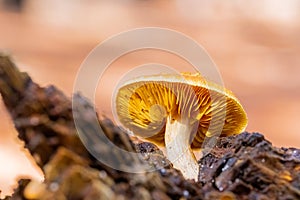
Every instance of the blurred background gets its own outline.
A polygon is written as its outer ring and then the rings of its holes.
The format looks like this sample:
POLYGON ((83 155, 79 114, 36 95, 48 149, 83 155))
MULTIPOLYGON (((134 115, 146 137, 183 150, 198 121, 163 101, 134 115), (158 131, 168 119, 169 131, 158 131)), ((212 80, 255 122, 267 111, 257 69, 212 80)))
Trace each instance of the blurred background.
MULTIPOLYGON (((226 87, 233 91, 240 100, 248 114, 249 122, 247 130, 251 132, 260 132, 277 147, 300 147, 299 135, 300 131, 300 60, 300 0, 290 0, 233 1, 203 0, 168 1, 148 0, 118 0, 114 1, 104 0, 60 0, 0 0, 0 50, 11 53, 15 59, 20 69, 29 73, 37 83, 43 86, 54 84, 70 96, 76 76, 81 64, 92 49, 102 41, 113 35, 126 30, 148 26, 162 27, 173 29, 193 38, 206 49, 219 69, 226 87)), ((0 189, 4 193, 9 192, 16 176, 41 178, 41 173, 36 168, 27 152, 23 150, 21 142, 16 139, 17 134, 4 107, 1 102, 0 115, 0 159, 2 163, 0 167, 0 189)), ((122 57, 112 64, 114 66, 107 76, 107 80, 113 81, 122 75, 122 70, 145 63, 154 62, 185 69, 186 63, 176 56, 167 53, 147 51, 133 53, 122 57)), ((104 91, 99 83, 96 98, 96 104, 100 111, 110 116, 110 101, 104 99, 109 99, 114 85, 108 85, 104 91)))

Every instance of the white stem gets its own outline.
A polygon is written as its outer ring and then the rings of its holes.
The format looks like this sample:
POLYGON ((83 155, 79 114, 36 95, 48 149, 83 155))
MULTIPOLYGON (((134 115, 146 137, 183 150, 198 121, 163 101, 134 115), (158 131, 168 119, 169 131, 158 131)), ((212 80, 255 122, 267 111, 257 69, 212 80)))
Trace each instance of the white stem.
POLYGON ((182 172, 183 176, 187 179, 193 179, 197 181, 198 179, 199 166, 193 153, 190 147, 190 143, 189 141, 193 126, 189 124, 188 119, 182 122, 176 121, 171 122, 170 116, 167 119, 165 135, 165 143, 167 154, 168 159, 173 163, 174 168, 178 169, 182 172))

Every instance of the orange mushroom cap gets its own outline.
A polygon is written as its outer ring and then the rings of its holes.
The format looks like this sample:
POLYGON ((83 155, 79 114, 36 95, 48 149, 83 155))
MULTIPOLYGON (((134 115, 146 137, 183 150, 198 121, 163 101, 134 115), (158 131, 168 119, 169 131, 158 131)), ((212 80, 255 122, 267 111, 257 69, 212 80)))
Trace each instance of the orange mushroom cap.
POLYGON ((205 137, 212 137, 221 127, 221 136, 225 136, 238 134, 245 130, 247 123, 247 116, 241 104, 232 92, 219 85, 209 81, 204 78, 198 73, 194 74, 188 73, 182 73, 181 75, 177 74, 171 74, 146 76, 133 79, 125 83, 119 90, 116 97, 116 109, 119 119, 122 124, 136 135, 162 146, 165 144, 165 132, 166 118, 170 115, 172 120, 189 119, 191 126, 196 126, 196 134, 191 137, 191 147, 200 149, 205 137), (213 116, 217 123, 212 123, 213 116))

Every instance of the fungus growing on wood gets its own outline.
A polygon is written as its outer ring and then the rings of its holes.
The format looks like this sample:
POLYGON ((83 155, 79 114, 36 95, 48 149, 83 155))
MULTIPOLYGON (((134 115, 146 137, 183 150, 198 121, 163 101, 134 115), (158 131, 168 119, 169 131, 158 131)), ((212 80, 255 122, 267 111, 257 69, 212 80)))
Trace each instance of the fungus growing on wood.
POLYGON ((233 93, 219 85, 206 80, 199 74, 182 73, 181 75, 175 74, 147 76, 134 79, 127 82, 119 89, 116 98, 116 110, 120 122, 137 136, 141 137, 158 145, 166 147, 167 157, 173 164, 175 168, 180 169, 185 178, 198 180, 199 167, 192 150, 201 148, 205 137, 212 137, 219 133, 223 136, 238 134, 245 130, 247 123, 247 116, 242 106, 233 93))

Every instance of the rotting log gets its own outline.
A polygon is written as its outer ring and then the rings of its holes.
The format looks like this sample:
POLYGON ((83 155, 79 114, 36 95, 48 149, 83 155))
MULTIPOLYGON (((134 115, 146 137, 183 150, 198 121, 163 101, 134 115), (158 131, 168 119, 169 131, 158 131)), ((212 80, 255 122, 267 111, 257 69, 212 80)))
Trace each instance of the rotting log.
POLYGON ((6 199, 149 199, 296 199, 300 199, 300 150, 293 148, 276 148, 260 134, 244 133, 234 136, 219 138, 216 146, 206 156, 199 160, 200 171, 199 176, 199 182, 185 180, 179 171, 175 170, 163 154, 154 144, 142 142, 133 142, 125 131, 118 128, 108 119, 102 119, 98 121, 108 139, 116 145, 127 151, 141 153, 139 159, 123 158, 133 165, 143 162, 149 162, 158 171, 148 172, 141 174, 127 173, 113 169, 103 164, 92 156, 79 139, 74 123, 73 114, 82 118, 81 122, 86 124, 86 129, 80 131, 87 131, 89 141, 94 148, 98 150, 101 156, 110 156, 114 153, 105 145, 95 143, 97 134, 91 126, 95 124, 88 115, 94 114, 94 107, 88 100, 77 93, 74 97, 74 108, 70 99, 54 86, 43 88, 38 85, 25 73, 20 72, 8 55, 0 54, 0 90, 3 100, 19 134, 19 138, 25 142, 25 146, 33 156, 35 160, 45 173, 45 182, 41 184, 33 181, 21 180, 13 196, 6 199), (79 115, 84 111, 85 115, 79 115))

